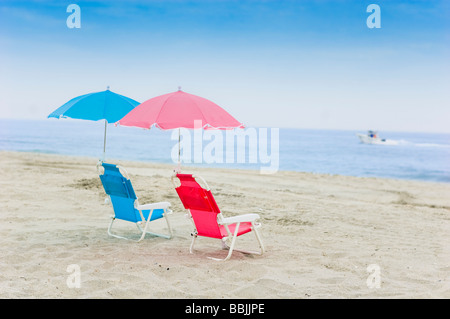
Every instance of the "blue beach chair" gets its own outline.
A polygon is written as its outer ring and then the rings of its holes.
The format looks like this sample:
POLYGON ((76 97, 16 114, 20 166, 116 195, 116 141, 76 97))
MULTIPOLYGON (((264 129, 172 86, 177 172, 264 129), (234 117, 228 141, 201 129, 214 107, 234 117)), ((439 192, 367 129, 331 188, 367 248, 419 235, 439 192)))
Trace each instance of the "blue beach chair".
POLYGON ((140 205, 125 168, 112 164, 100 162, 97 166, 98 172, 105 191, 114 210, 114 216, 111 216, 111 222, 108 228, 108 234, 113 237, 125 239, 132 239, 113 234, 111 231, 114 221, 118 219, 130 222, 135 223, 142 234, 138 242, 142 240, 146 234, 162 237, 169 239, 173 234, 167 215, 173 212, 169 209, 170 203, 164 202, 150 204, 140 205), (161 218, 165 218, 169 230, 169 234, 159 234, 147 231, 150 222, 154 221, 161 218), (103 175, 101 173, 103 167, 103 175))

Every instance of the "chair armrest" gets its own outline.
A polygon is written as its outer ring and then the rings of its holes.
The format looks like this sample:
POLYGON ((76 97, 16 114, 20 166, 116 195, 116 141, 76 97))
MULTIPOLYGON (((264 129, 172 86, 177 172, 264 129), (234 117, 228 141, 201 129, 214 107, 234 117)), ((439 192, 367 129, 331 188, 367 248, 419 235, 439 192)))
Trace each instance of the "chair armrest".
POLYGON ((231 224, 239 222, 253 222, 260 218, 261 217, 257 214, 253 214, 255 213, 251 214, 247 214, 236 216, 224 218, 221 218, 223 219, 217 222, 220 224, 231 224))
POLYGON ((167 208, 172 205, 168 202, 161 202, 157 203, 155 203, 140 205, 138 205, 137 204, 136 209, 141 210, 167 209, 167 208))

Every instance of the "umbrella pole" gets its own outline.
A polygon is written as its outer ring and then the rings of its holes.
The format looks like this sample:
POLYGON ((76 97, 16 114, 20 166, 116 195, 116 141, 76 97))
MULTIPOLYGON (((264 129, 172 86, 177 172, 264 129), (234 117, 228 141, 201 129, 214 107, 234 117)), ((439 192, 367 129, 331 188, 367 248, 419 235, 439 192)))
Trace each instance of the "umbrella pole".
POLYGON ((104 141, 103 154, 102 161, 106 160, 105 159, 105 156, 106 142, 107 125, 107 123, 108 123, 106 119, 105 120, 104 136, 104 141))
POLYGON ((182 171, 181 170, 180 163, 181 163, 180 158, 180 134, 181 136, 180 132, 180 128, 178 128, 179 137, 178 140, 178 172, 182 171))

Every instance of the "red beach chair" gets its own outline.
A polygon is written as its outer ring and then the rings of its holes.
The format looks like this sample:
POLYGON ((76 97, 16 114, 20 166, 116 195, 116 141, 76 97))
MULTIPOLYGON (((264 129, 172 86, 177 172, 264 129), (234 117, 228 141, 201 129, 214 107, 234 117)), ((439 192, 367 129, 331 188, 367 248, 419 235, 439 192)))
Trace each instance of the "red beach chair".
POLYGON ((255 234, 260 247, 260 252, 256 252, 240 251, 249 254, 264 254, 264 247, 257 229, 262 225, 256 222, 260 217, 258 214, 247 214, 225 218, 220 211, 212 194, 209 187, 203 178, 189 174, 182 174, 178 173, 172 177, 172 181, 183 205, 189 212, 195 227, 194 233, 192 234, 193 238, 190 248, 190 252, 193 253, 193 247, 198 236, 221 239, 223 248, 228 249, 228 255, 223 259, 208 257, 214 260, 225 261, 231 257, 237 237, 253 231, 255 234), (202 188, 196 179, 199 179, 207 188, 202 188), (177 187, 175 183, 175 178, 177 178, 181 184, 177 187), (230 245, 225 245, 228 239, 232 240, 230 245))

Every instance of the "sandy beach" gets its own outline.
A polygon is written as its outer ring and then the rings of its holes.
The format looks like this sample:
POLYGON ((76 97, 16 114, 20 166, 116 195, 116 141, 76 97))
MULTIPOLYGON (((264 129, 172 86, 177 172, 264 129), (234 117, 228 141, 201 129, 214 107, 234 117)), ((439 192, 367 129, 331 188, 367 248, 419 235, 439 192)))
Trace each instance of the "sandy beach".
MULTIPOLYGON (((267 251, 262 257, 235 252, 227 262, 217 262, 206 258, 210 256, 222 258, 226 255, 218 240, 198 238, 195 255, 189 253, 192 225, 185 217, 185 211, 171 183, 172 165, 109 160, 110 162, 123 165, 128 171, 141 204, 163 201, 171 202, 173 213, 169 216, 175 235, 170 240, 148 236, 138 243, 110 237, 106 234, 113 208, 105 203, 105 194, 96 171, 96 158, 90 158, 1 151, 0 158, 2 168, 0 202, 0 298, 282 298, 450 298, 450 184, 376 178, 363 178, 295 172, 281 172, 271 175, 260 175, 258 171, 203 168, 184 168, 184 172, 198 173, 207 180, 225 217, 248 213, 259 213, 262 223, 261 234, 267 251), (78 265, 80 272, 80 287, 69 287, 70 265, 78 265)), ((251 233, 238 238, 237 248, 256 248, 256 241, 251 233)), ((139 236, 134 225, 120 221, 115 226, 118 231, 139 236)), ((164 231, 165 223, 157 221, 152 227, 164 231)))

